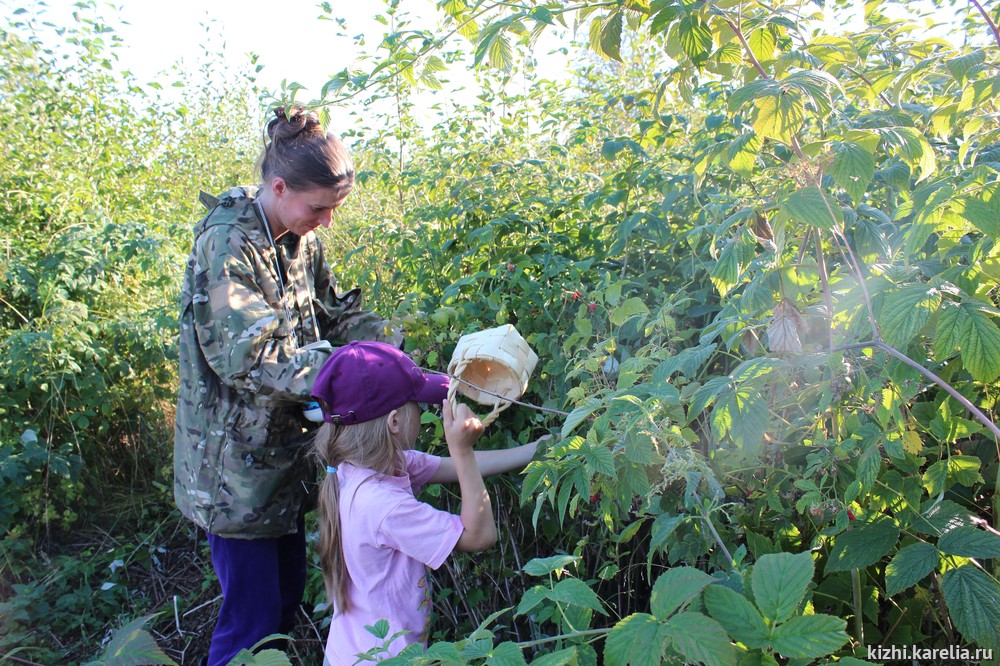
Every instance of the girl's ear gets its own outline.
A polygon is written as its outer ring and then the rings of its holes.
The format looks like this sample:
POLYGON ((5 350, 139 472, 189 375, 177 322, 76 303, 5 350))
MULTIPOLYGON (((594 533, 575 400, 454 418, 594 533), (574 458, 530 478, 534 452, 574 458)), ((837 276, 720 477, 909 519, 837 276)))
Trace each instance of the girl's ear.
POLYGON ((387 421, 386 421, 389 432, 393 435, 400 435, 402 428, 402 416, 398 409, 394 409, 386 417, 387 421))

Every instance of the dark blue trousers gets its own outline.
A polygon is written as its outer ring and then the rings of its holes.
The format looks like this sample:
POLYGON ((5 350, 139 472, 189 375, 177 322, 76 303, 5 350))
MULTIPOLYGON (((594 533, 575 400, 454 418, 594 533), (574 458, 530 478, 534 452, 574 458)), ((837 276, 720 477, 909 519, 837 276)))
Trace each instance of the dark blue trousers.
POLYGON ((289 632, 294 626, 295 614, 304 594, 306 575, 306 548, 304 526, 300 520, 298 533, 277 538, 245 540, 208 535, 213 564, 222 589, 223 600, 209 650, 208 666, 224 666, 242 649, 249 648, 268 635, 289 632))

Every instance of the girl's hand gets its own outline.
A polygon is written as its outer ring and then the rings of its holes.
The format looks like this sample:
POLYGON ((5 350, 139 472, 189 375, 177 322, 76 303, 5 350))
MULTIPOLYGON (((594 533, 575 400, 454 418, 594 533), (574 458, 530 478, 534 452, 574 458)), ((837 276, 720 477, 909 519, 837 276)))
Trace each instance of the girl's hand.
POLYGON ((444 430, 450 453, 453 457, 457 455, 472 453, 475 444, 482 435, 484 427, 479 418, 464 403, 458 403, 457 408, 453 410, 451 401, 445 399, 442 404, 442 409, 444 430))

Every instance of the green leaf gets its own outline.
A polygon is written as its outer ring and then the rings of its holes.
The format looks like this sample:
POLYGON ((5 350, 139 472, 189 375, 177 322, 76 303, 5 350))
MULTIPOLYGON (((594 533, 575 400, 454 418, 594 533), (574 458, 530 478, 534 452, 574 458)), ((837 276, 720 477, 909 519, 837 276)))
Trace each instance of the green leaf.
POLYGON ((696 662, 712 666, 736 666, 736 652, 721 625, 712 618, 696 612, 683 612, 671 618, 667 624, 674 648, 690 662, 696 662))
POLYGON ((933 545, 923 542, 919 542, 907 546, 899 550, 886 567, 886 592, 887 596, 893 596, 913 586, 934 570, 939 560, 938 550, 933 545))
POLYGON ((754 389, 745 384, 737 390, 726 392, 718 398, 711 415, 711 427, 719 440, 728 435, 738 447, 744 450, 745 455, 752 456, 758 451, 768 427, 770 413, 766 397, 754 389))
POLYGON ((697 13, 688 13, 683 16, 678 24, 678 35, 681 46, 686 54, 691 58, 695 65, 700 65, 708 59, 713 43, 712 34, 708 26, 697 13))
POLYGON ((963 365, 978 382, 990 383, 1000 377, 1000 330, 989 314, 984 311, 983 305, 975 302, 964 302, 957 305, 951 304, 943 310, 940 316, 935 341, 935 349, 941 357, 946 357, 954 347, 960 348, 963 365))
POLYGON ((730 240, 719 255, 715 265, 711 270, 710 279, 721 296, 726 296, 739 282, 743 267, 741 263, 742 253, 738 240, 730 240))
POLYGON ((758 608, 765 618, 772 622, 779 622, 789 619, 801 603, 814 572, 814 566, 811 552, 806 551, 798 554, 782 553, 761 556, 754 566, 751 576, 751 587, 758 608))
POLYGON ((948 471, 949 481, 965 486, 971 486, 977 483, 984 483, 980 470, 982 464, 979 458, 975 456, 953 455, 948 460, 948 471))
POLYGON ((523 594, 516 609, 515 614, 517 616, 525 615, 548 598, 548 593, 551 588, 541 585, 536 585, 526 590, 523 594))
POLYGON ((978 229, 994 239, 1000 236, 1000 212, 996 203, 1000 203, 995 195, 990 203, 977 196, 966 195, 958 198, 961 203, 961 215, 978 229))
POLYGON ((753 30, 747 37, 747 43, 755 57, 759 62, 763 62, 772 58, 777 44, 777 38, 775 33, 769 26, 764 28, 753 30))
POLYGON ((590 32, 590 44, 592 49, 602 57, 615 60, 621 62, 620 48, 622 36, 623 18, 621 10, 612 13, 600 20, 591 21, 590 32))
POLYGON ((804 104, 801 94, 790 91, 786 91, 757 98, 754 102, 756 112, 751 123, 755 132, 762 137, 775 139, 789 144, 793 135, 802 127, 804 120, 804 104))
POLYGON ((973 526, 961 526, 947 532, 940 537, 937 545, 942 552, 963 557, 986 559, 1000 557, 1000 536, 973 526))
POLYGON ((972 564, 967 564, 946 572, 942 579, 942 591, 952 619, 965 638, 976 642, 985 647, 1000 648, 1000 584, 972 564))
POLYGON ((762 616, 749 600, 742 595, 722 585, 713 585, 704 590, 704 600, 706 608, 713 618, 717 620, 731 637, 751 649, 763 649, 768 645, 770 638, 770 631, 762 616))
POLYGON ((383 640, 388 634, 390 627, 388 620, 384 619, 380 619, 373 625, 365 625, 364 629, 375 637, 383 640))
POLYGON ((570 414, 566 417, 561 430, 561 438, 566 439, 578 425, 588 418, 592 413, 602 406, 602 401, 594 397, 586 399, 586 401, 572 410, 570 414))
POLYGON ((531 662, 531 666, 574 666, 578 663, 577 659, 578 655, 576 647, 567 648, 548 654, 542 655, 531 662))
POLYGON ((936 170, 936 161, 933 149, 925 137, 916 128, 901 126, 878 130, 884 140, 890 145, 896 148, 899 156, 914 170, 919 170, 920 175, 917 181, 919 183, 932 175, 936 170))
POLYGON ((684 349, 676 355, 664 361, 653 370, 653 382, 661 384, 666 384, 674 373, 679 371, 684 376, 690 378, 697 374, 701 367, 715 352, 717 345, 713 343, 705 346, 689 347, 684 349))
POLYGON ((795 221, 811 226, 827 230, 843 227, 843 213, 834 196, 814 186, 810 186, 794 192, 779 199, 779 215, 783 216, 786 220, 795 221))
POLYGON ((939 536, 950 530, 963 525, 971 525, 975 523, 968 510, 950 500, 936 501, 930 506, 924 509, 922 514, 914 518, 912 525, 914 529, 923 534, 934 536, 939 536))
POLYGON ((832 654, 850 640, 846 632, 846 623, 844 619, 828 615, 815 614, 795 617, 775 628, 772 646, 774 650, 786 657, 793 658, 814 659, 832 654))
POLYGON ((878 314, 878 321, 883 339, 891 346, 902 350, 907 347, 919 331, 923 328, 940 305, 942 300, 940 291, 926 284, 914 284, 903 287, 895 292, 885 294, 885 300, 878 314))
POLYGON ((611 323, 616 326, 620 326, 626 322, 629 318, 636 316, 644 316, 649 314, 649 310, 641 298, 635 297, 631 297, 611 312, 611 323))
POLYGON ((579 561, 580 556, 564 555, 558 555, 545 558, 535 558, 529 561, 525 564, 523 569, 526 574, 533 576, 545 576, 551 573, 559 572, 563 571, 566 567, 579 561))
POLYGON ((504 642, 495 647, 487 658, 485 663, 491 666, 526 666, 526 662, 518 645, 512 642, 504 642))
POLYGON ((841 142, 834 147, 835 156, 830 168, 830 172, 835 182, 847 192, 855 203, 860 203, 867 189, 874 177, 876 163, 873 156, 859 144, 848 142, 841 142))
POLYGON ((136 666, 155 665, 176 666, 176 662, 169 658, 157 645, 155 640, 149 632, 144 629, 144 625, 153 618, 156 614, 140 617, 112 632, 112 637, 99 662, 105 664, 114 664, 118 666, 136 666))
POLYGON ((922 483, 929 496, 936 497, 941 494, 947 489, 948 471, 948 467, 947 460, 940 460, 927 467, 922 477, 922 483))
POLYGON ((648 666, 660 664, 666 644, 670 637, 670 631, 651 615, 638 613, 629 616, 617 623, 608 634, 605 644, 604 661, 608 666, 648 666))
POLYGON ((959 111, 964 113, 982 104, 988 100, 993 100, 1000 96, 1000 76, 993 78, 974 82, 971 86, 966 86, 963 92, 961 100, 959 104, 959 111))
POLYGON ((729 143, 726 150, 726 160, 729 167, 738 174, 746 178, 750 178, 757 163, 762 145, 760 137, 752 132, 746 132, 729 143))
POLYGON ((685 516, 674 516, 667 514, 660 514, 654 521, 651 530, 650 542, 649 546, 650 558, 657 549, 662 549, 669 538, 680 524, 685 520, 685 516))
POLYGON ((856 480, 861 484, 862 492, 870 490, 874 485, 877 480, 879 472, 881 469, 882 458, 881 453, 877 444, 872 444, 863 452, 858 462, 856 476, 856 480))
POLYGON ((558 582, 547 596, 554 601, 590 609, 606 615, 598 595, 585 583, 581 580, 576 578, 565 578, 558 582))
POLYGON ((716 582, 710 575, 692 567, 673 567, 659 576, 654 584, 651 595, 650 607, 653 614, 659 620, 665 620, 673 613, 687 604, 699 594, 703 588, 716 582))
POLYGON ((837 536, 825 568, 825 574, 834 572, 866 567, 877 562, 897 544, 899 537, 899 529, 890 519, 883 519, 842 532, 837 536))
POLYGON ((985 62, 985 52, 979 48, 969 53, 957 57, 946 59, 945 65, 955 79, 960 85, 964 85, 969 76, 972 71, 985 62))

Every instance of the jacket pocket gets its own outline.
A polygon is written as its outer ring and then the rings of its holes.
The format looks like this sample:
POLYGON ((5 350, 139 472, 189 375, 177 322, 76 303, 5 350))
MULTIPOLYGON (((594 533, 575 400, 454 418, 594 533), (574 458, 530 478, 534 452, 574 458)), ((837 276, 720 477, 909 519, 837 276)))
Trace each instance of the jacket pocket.
POLYGON ((304 482, 309 468, 303 446, 269 446, 267 421, 259 425, 238 424, 230 430, 223 464, 226 471, 224 493, 229 495, 228 518, 237 530, 266 534, 276 532, 293 531, 306 493, 304 482))

